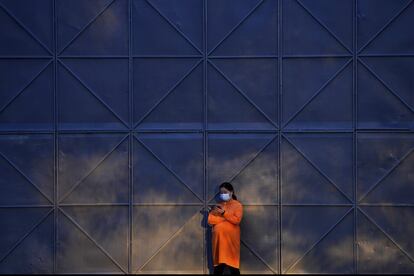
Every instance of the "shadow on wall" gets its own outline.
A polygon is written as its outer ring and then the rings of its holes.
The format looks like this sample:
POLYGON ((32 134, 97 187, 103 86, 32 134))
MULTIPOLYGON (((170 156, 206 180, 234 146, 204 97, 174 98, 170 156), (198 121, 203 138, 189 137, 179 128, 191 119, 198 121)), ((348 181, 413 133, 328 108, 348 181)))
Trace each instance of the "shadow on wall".
POLYGON ((213 263, 212 254, 212 227, 208 225, 207 220, 208 222, 208 214, 209 214, 207 210, 203 210, 199 212, 202 214, 203 218, 201 225, 204 229, 205 233, 205 237, 204 241, 205 245, 205 251, 207 263, 207 267, 209 272, 209 274, 213 274, 214 270, 213 263))

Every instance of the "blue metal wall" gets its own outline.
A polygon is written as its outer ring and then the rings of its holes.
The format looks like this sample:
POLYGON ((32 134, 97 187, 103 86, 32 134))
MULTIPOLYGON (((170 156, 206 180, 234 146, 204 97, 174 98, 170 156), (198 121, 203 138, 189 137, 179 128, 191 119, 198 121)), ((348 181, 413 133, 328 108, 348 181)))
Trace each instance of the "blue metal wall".
POLYGON ((217 184, 231 180, 244 207, 242 230, 241 271, 262 273, 319 272, 344 273, 369 273, 414 272, 414 154, 414 35, 414 2, 409 0, 0 0, 0 273, 82 273, 103 272, 126 273, 185 272, 208 273, 211 268, 210 230, 206 223, 205 207, 214 202, 217 184))

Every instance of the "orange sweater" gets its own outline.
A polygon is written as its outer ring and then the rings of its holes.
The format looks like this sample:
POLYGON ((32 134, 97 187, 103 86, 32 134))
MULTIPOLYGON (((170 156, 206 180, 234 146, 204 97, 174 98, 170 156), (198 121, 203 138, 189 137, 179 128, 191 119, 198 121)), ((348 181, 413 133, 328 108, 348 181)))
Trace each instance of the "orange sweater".
POLYGON ((212 243, 213 265, 216 266, 222 263, 226 264, 235 268, 240 268, 240 223, 242 218, 243 212, 242 204, 238 201, 231 198, 229 201, 218 204, 223 207, 225 211, 223 216, 210 213, 208 217, 208 224, 212 226, 212 243))

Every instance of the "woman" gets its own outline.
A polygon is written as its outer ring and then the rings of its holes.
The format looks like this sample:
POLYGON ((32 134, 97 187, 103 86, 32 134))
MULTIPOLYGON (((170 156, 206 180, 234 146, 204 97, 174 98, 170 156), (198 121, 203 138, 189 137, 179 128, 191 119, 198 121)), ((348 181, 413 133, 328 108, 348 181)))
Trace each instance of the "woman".
POLYGON ((230 271, 231 274, 240 274, 239 268, 240 262, 240 223, 242 218, 243 212, 242 204, 236 198, 233 187, 229 182, 224 182, 219 186, 220 192, 220 203, 213 207, 209 213, 208 218, 208 224, 212 226, 212 246, 213 258, 214 274, 227 274, 226 271, 230 271))

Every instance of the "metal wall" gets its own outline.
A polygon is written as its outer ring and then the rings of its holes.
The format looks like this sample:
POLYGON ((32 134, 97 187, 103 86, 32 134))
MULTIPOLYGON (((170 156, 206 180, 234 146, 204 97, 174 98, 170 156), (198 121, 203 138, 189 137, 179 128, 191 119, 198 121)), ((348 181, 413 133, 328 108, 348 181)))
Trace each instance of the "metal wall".
POLYGON ((214 201, 217 185, 231 180, 244 207, 242 230, 241 271, 263 273, 353 273, 414 272, 414 154, 414 35, 414 4, 411 0, 71 0, 0 0, 0 273, 75 273, 82 272, 147 273, 182 272, 209 273, 211 268, 211 233, 206 223, 205 207, 214 201))

